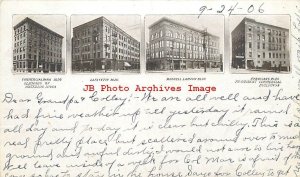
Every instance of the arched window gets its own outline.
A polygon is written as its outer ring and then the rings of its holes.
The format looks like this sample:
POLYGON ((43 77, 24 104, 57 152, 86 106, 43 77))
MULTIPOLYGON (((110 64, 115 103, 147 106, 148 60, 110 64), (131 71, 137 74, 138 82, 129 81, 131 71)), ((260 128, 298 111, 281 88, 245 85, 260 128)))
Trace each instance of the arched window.
POLYGON ((164 36, 163 35, 162 29, 160 32, 160 37, 164 36))
POLYGON ((173 33, 172 32, 168 30, 166 34, 167 34, 168 37, 173 37, 173 33))

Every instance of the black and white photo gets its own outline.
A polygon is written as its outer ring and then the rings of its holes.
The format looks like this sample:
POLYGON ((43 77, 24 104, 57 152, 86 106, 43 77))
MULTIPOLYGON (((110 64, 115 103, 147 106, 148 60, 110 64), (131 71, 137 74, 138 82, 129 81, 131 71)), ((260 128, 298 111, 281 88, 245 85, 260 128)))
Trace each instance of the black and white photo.
POLYGON ((65 71, 65 47, 66 25, 66 15, 14 15, 13 18, 13 72, 18 73, 61 73, 65 71))
POLYGON ((272 72, 277 73, 289 73, 290 71, 289 37, 289 28, 290 20, 289 15, 260 15, 252 16, 233 15, 229 19, 231 30, 231 71, 234 73, 272 72))
POLYGON ((224 17, 221 15, 204 15, 199 17, 198 15, 146 15, 145 19, 146 33, 146 68, 148 72, 223 72, 223 56, 224 34, 224 17))
POLYGON ((107 15, 103 16, 91 15, 72 15, 71 19, 72 37, 72 71, 81 73, 84 72, 98 72, 102 73, 111 72, 128 72, 137 73, 140 69, 140 49, 141 27, 141 20, 139 15, 107 15))

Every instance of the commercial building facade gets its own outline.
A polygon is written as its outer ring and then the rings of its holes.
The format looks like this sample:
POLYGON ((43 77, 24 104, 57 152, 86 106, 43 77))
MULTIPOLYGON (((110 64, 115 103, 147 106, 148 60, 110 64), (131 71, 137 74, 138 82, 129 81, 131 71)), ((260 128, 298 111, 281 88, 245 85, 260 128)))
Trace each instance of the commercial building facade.
POLYGON ((101 17, 96 19, 73 28, 72 49, 72 69, 78 71, 93 70, 91 71, 100 70, 118 70, 135 69, 139 69, 140 65, 140 42, 139 42, 114 24, 104 17, 101 17))
POLYGON ((244 18, 231 33, 232 39, 232 68, 268 70, 278 69, 284 71, 290 71, 289 48, 289 30, 281 27, 276 26, 255 21, 254 19, 244 18))
POLYGON ((27 17, 16 25, 14 27, 14 36, 13 62, 13 70, 17 72, 41 72, 45 73, 54 72, 62 72, 62 43, 63 37, 59 34, 38 23, 27 17))
POLYGON ((195 69, 207 67, 208 68, 215 67, 220 67, 222 64, 222 60, 220 57, 219 44, 220 46, 219 37, 208 33, 207 30, 199 30, 194 28, 167 18, 162 18, 153 24, 149 26, 149 57, 147 57, 147 70, 178 70, 195 69))

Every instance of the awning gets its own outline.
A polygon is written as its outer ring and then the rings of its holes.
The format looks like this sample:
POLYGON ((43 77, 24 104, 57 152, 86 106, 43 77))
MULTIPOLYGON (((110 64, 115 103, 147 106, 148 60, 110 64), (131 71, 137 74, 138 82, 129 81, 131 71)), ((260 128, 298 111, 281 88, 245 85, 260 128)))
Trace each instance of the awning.
POLYGON ((243 56, 236 56, 236 58, 240 58, 243 59, 245 57, 243 56))
POLYGON ((124 66, 129 67, 131 66, 128 62, 124 62, 124 66))

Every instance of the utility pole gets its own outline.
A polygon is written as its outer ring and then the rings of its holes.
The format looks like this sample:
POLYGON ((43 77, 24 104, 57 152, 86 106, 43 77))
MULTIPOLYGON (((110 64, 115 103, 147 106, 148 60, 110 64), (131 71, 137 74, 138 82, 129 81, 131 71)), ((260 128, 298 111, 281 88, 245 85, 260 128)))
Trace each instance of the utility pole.
POLYGON ((174 45, 174 41, 172 41, 171 52, 172 50, 172 59, 171 57, 172 61, 171 65, 172 71, 174 71, 174 61, 173 57, 174 57, 173 53, 174 45))
POLYGON ((93 32, 93 37, 94 47, 95 53, 93 65, 93 69, 94 73, 96 69, 96 65, 97 51, 97 44, 98 40, 97 33, 98 33, 95 29, 93 32))
POLYGON ((117 67, 117 54, 116 56, 117 48, 117 42, 118 44, 117 39, 117 34, 116 25, 114 25, 114 29, 113 34, 112 34, 114 38, 113 41, 114 46, 113 51, 114 56, 113 54, 114 64, 114 70, 118 70, 116 69, 117 67))
POLYGON ((106 42, 108 42, 107 37, 106 35, 105 45, 104 43, 105 51, 104 63, 104 67, 105 73, 107 68, 106 66, 107 62, 107 57, 106 59, 107 55, 107 49, 109 46, 110 45, 106 42))
POLYGON ((206 47, 207 49, 206 42, 207 32, 207 28, 205 28, 204 35, 203 47, 204 51, 204 71, 205 73, 207 69, 207 65, 206 67, 207 63, 206 64, 207 61, 207 55, 206 57, 207 53, 206 47))

